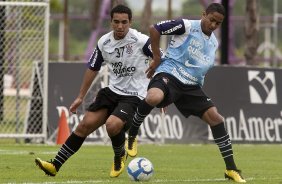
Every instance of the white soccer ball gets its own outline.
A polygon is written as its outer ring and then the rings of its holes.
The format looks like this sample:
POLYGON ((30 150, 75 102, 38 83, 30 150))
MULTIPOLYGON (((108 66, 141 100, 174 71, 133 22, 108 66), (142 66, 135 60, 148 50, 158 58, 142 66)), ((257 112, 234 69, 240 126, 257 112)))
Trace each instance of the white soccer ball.
POLYGON ((129 176, 131 180, 136 181, 146 181, 150 180, 153 175, 154 169, 152 164, 148 159, 141 157, 137 157, 139 158, 134 158, 128 165, 127 170, 128 176, 129 176))

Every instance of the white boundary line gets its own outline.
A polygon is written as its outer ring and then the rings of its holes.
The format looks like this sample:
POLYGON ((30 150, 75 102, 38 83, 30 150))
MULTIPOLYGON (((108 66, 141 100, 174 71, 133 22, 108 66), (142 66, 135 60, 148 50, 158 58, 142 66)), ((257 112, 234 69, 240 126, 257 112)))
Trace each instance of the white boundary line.
POLYGON ((46 6, 49 4, 46 2, 0 2, 0 6, 46 6))
MULTIPOLYGON (((5 184, 73 184, 92 183, 123 183, 127 181, 121 180, 84 180, 86 181, 80 180, 67 180, 69 181, 55 182, 24 182, 6 183, 2 183, 5 184)), ((154 179, 149 181, 149 183, 170 183, 174 182, 181 183, 190 183, 198 182, 196 183, 213 182, 218 182, 229 181, 226 179, 220 178, 217 178, 213 179, 186 179, 180 180, 182 179, 176 180, 168 180, 154 179)), ((282 178, 246 178, 246 181, 254 181, 269 180, 273 181, 282 180, 282 178)), ((130 183, 130 179, 128 179, 128 183, 130 183)))
MULTIPOLYGON (((0 155, 23 155, 32 154, 35 152, 33 151, 22 151, 8 150, 4 150, 0 149, 0 155)), ((36 154, 45 154, 43 155, 48 154, 46 155, 51 154, 55 154, 58 152, 56 151, 39 151, 41 152, 36 152, 36 154)))

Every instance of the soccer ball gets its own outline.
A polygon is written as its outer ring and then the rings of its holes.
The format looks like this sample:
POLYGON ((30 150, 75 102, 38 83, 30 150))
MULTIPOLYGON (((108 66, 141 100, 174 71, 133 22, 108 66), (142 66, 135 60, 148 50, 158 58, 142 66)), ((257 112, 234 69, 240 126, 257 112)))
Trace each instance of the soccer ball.
POLYGON ((148 159, 141 157, 137 157, 139 158, 134 158, 128 165, 127 170, 128 176, 129 176, 131 180, 136 181, 148 181, 153 175, 154 169, 152 164, 148 159))

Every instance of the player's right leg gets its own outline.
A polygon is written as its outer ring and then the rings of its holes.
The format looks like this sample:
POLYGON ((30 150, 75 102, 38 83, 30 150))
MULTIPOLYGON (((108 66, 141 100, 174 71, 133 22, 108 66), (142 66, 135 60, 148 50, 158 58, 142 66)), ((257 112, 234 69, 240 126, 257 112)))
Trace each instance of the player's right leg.
POLYGON ((214 106, 207 109, 202 117, 202 119, 210 125, 210 128, 213 135, 214 141, 217 145, 220 151, 221 155, 224 160, 226 167, 225 173, 224 174, 225 178, 227 178, 236 182, 241 183, 245 183, 246 181, 241 174, 241 171, 237 169, 237 167, 234 160, 233 153, 232 145, 228 132, 226 131, 222 116, 218 113, 216 107, 215 108, 214 106))
POLYGON ((233 169, 234 170, 230 169, 232 170, 225 170, 225 174, 224 172, 225 179, 226 178, 230 180, 233 180, 234 182, 241 183, 246 183, 246 181, 241 174, 241 171, 236 169, 237 170, 233 169))
POLYGON ((79 150, 84 141, 87 136, 102 125, 104 124, 106 116, 107 116, 107 109, 102 109, 95 112, 91 112, 87 111, 83 119, 78 125, 75 131, 71 134, 63 145, 62 145, 54 159, 50 161, 44 161, 39 158, 36 158, 35 161, 36 165, 38 165, 40 169, 50 176, 55 176, 63 164, 74 154, 79 150))
POLYGON ((155 106, 160 105, 160 108, 163 104, 160 103, 167 103, 163 101, 166 101, 165 96, 168 92, 168 81, 170 81, 165 79, 167 79, 166 74, 158 74, 153 78, 149 84, 148 89, 148 91, 145 99, 141 101, 141 102, 138 106, 133 118, 132 124, 129 130, 128 135, 128 139, 126 145, 126 149, 129 156, 134 157, 137 155, 137 135, 140 127, 145 118, 151 111, 155 106))
POLYGON ((114 152, 114 160, 111 169, 110 173, 110 177, 117 177, 123 172, 125 168, 125 164, 127 157, 127 155, 124 147, 125 141, 125 132, 123 128, 125 123, 119 118, 113 115, 111 115, 108 119, 106 123, 106 126, 107 132, 110 138, 112 143, 112 147, 114 152))
POLYGON ((109 136, 111 140, 114 153, 114 161, 111 168, 110 175, 112 177, 117 177, 124 171, 125 167, 125 163, 127 158, 127 154, 125 150, 125 131, 127 131, 130 126, 130 124, 133 114, 141 100, 137 97, 128 96, 124 96, 119 98, 118 102, 118 104, 112 113, 109 117, 106 122, 106 129, 109 136))
POLYGON ((46 175, 53 176, 55 176, 57 174, 57 170, 55 166, 52 162, 53 161, 44 161, 39 158, 36 158, 35 161, 36 165, 38 165, 40 169, 44 171, 46 175))
POLYGON ((137 155, 137 136, 139 129, 139 128, 146 117, 151 111, 154 107, 162 101, 164 97, 164 94, 162 90, 158 88, 150 88, 145 99, 141 101, 141 102, 138 106, 133 118, 132 124, 129 130, 127 143, 126 144, 126 149, 129 156, 134 157, 137 155))

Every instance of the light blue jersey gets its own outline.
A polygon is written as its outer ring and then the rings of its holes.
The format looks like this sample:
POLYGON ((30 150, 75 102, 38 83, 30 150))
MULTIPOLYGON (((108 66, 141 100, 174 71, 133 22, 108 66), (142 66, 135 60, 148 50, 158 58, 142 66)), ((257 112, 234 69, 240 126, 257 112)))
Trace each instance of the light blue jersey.
POLYGON ((163 72, 171 74, 184 84, 191 85, 196 85, 203 86, 205 76, 209 69, 214 66, 216 51, 218 47, 218 42, 213 32, 210 37, 206 35, 202 32, 201 25, 201 20, 191 20, 183 19, 179 20, 161 22, 155 25, 155 27, 162 35, 173 35, 172 39, 167 49, 166 54, 161 63, 156 70, 156 74, 163 72))

